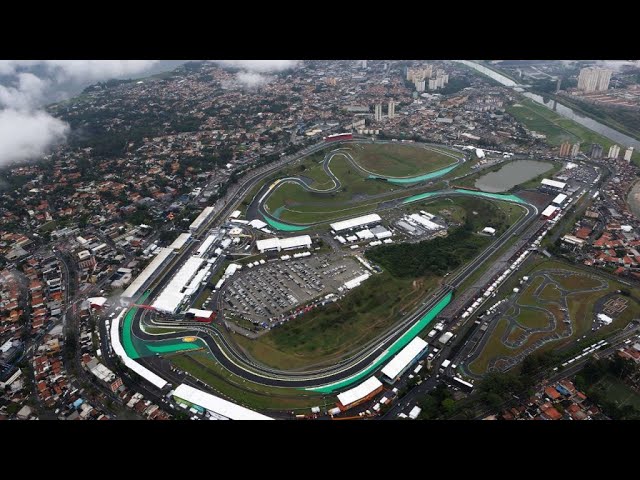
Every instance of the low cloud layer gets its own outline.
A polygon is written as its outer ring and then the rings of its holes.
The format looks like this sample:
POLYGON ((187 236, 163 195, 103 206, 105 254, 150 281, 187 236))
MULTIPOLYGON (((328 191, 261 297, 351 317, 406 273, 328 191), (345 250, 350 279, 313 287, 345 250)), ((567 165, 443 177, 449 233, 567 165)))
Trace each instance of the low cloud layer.
POLYGON ((254 88, 269 82, 272 77, 268 74, 279 72, 298 67, 301 61, 295 60, 214 60, 214 62, 222 66, 240 69, 236 76, 236 80, 246 87, 250 88, 254 88))
POLYGON ((31 60, 27 61, 0 60, 0 166, 13 162, 37 159, 46 153, 50 147, 64 140, 69 131, 69 126, 64 122, 53 117, 41 109, 43 105, 53 100, 61 100, 70 96, 70 92, 79 86, 113 78, 125 78, 141 74, 148 71, 159 63, 155 60, 31 60))
POLYGON ((624 67, 633 67, 635 66, 634 62, 627 61, 609 60, 601 60, 596 62, 597 66, 608 68, 614 71, 618 72, 624 67))
POLYGON ((69 126, 64 122, 51 116, 44 111, 21 111, 13 109, 0 110, 0 164, 5 164, 13 162, 38 158, 46 154, 50 147, 60 142, 64 141, 69 130, 69 126))
POLYGON ((218 63, 224 66, 238 68, 248 72, 266 73, 277 72, 297 67, 301 62, 297 60, 215 60, 214 62, 218 63))
POLYGON ((255 88, 262 85, 267 83, 269 81, 269 77, 259 73, 251 72, 246 72, 242 71, 244 72, 240 72, 236 75, 236 79, 245 86, 249 88, 255 88))

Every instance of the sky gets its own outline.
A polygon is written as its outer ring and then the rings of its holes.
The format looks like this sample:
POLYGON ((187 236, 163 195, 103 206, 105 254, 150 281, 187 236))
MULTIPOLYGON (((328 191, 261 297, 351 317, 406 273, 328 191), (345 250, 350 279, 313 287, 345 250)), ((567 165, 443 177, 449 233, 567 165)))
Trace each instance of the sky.
MULTIPOLYGON (((47 113, 43 108, 48 104, 66 99, 78 94, 88 85, 115 78, 137 78, 173 69, 185 62, 178 60, 0 60, 0 166, 12 163, 39 159, 55 145, 65 141, 70 131, 69 125, 47 113)), ((244 86, 251 88, 267 83, 272 77, 272 73, 294 68, 299 65, 299 61, 281 60, 212 60, 222 66, 236 69, 236 79, 244 86)))

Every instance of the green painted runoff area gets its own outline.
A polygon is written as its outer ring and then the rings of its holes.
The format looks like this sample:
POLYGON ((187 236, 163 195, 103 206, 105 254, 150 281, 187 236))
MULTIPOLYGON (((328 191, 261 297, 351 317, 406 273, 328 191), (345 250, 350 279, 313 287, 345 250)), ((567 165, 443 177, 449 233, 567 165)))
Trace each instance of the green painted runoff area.
POLYGON ((204 347, 203 346, 198 338, 198 341, 192 342, 186 342, 180 340, 179 344, 175 342, 157 345, 153 344, 147 344, 146 346, 151 352, 158 353, 171 353, 189 350, 196 350, 204 347))
POLYGON ((460 164, 458 163, 456 164, 437 171, 425 174, 418 176, 406 178, 401 178, 383 177, 371 175, 368 177, 372 179, 382 178, 388 182, 396 184, 404 184, 415 183, 428 180, 434 178, 442 176, 448 173, 459 166, 460 164))
POLYGON ((524 200, 517 196, 512 194, 500 194, 468 190, 460 189, 455 189, 454 192, 462 194, 481 196, 498 200, 510 201, 523 204, 528 204, 524 200))
MULTIPOLYGON (((528 204, 528 203, 516 195, 510 194, 504 194, 483 192, 463 189, 455 189, 450 193, 478 196, 497 200, 508 201, 523 204, 528 204)), ((311 226, 293 225, 277 221, 272 219, 268 216, 262 214, 262 215, 267 223, 274 228, 281 231, 298 231, 307 229, 311 226)), ((411 196, 404 199, 401 203, 405 204, 417 202, 436 195, 440 195, 444 192, 440 190, 438 191, 428 192, 411 196)))
MULTIPOLYGON (((124 318, 123 327, 123 346, 128 357, 132 359, 137 359, 146 356, 150 356, 159 353, 172 353, 203 348, 203 344, 199 338, 196 342, 185 342, 180 339, 175 339, 163 340, 152 343, 141 340, 133 337, 132 332, 132 326, 133 320, 139 307, 134 307, 129 309, 124 318)), ((142 304, 149 296, 151 292, 146 292, 138 299, 137 304, 142 304)))
POLYGON ((451 301, 453 293, 450 292, 441 300, 415 324, 390 347, 385 354, 380 357, 371 365, 359 373, 339 382, 314 388, 307 388, 308 391, 314 391, 322 393, 330 393, 356 382, 376 369, 384 362, 403 348, 425 328, 451 301))
POLYGON ((278 230, 285 231, 299 231, 304 230, 310 228, 307 226, 303 226, 287 224, 274 220, 267 216, 262 214, 265 220, 269 225, 278 230))
MULTIPOLYGON (((140 357, 133 343, 132 332, 132 325, 133 319, 138 309, 137 307, 132 307, 127 313, 124 318, 123 327, 123 345, 126 353, 129 358, 134 359, 140 358, 140 357)), ((147 291, 136 301, 139 305, 147 299, 151 292, 147 291)))

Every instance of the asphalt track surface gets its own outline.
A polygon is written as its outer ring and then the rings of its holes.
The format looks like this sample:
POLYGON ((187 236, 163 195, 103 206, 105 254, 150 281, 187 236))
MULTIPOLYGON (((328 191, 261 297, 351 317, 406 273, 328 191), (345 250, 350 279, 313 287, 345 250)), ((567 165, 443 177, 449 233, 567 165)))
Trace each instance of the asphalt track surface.
MULTIPOLYGON (((173 333, 158 335, 148 334, 141 329, 140 323, 147 314, 145 309, 137 309, 132 326, 133 335, 147 342, 170 339, 177 339, 187 336, 196 336, 206 344, 212 354, 221 365, 233 373, 252 382, 272 386, 303 388, 308 389, 326 387, 330 392, 331 384, 344 383, 335 389, 345 387, 344 381, 372 367, 385 351, 468 277, 476 271, 492 253, 499 249, 514 235, 518 235, 539 212, 534 206, 524 203, 518 203, 526 209, 526 214, 513 225, 480 255, 451 275, 446 283, 430 294, 424 303, 379 337, 363 346, 360 352, 333 365, 325 368, 303 372, 281 371, 253 362, 236 349, 215 326, 195 323, 178 325, 172 322, 171 327, 177 330, 173 333)), ((255 185, 282 167, 280 165, 247 179, 228 202, 226 207, 219 211, 195 237, 200 238, 211 227, 223 221, 255 185)), ((169 267, 150 287, 149 304, 160 293, 186 258, 193 254, 199 243, 193 242, 172 260, 169 267)), ((445 197, 460 194, 450 189, 439 192, 434 192, 434 196, 441 196, 445 197)), ((306 150, 307 155, 327 146, 317 145, 306 150)))
MULTIPOLYGON (((338 192, 342 187, 341 181, 333 172, 330 167, 331 161, 337 156, 344 158, 350 165, 362 175, 373 180, 407 180, 413 178, 417 179, 413 183, 421 185, 404 189, 407 193, 413 191, 424 191, 426 180, 419 180, 423 175, 407 177, 398 177, 384 176, 367 170, 358 163, 351 154, 349 148, 343 147, 338 147, 326 153, 322 161, 323 171, 332 182, 333 186, 327 189, 319 189, 314 187, 303 178, 299 177, 286 177, 276 180, 270 184, 265 184, 255 196, 247 210, 247 219, 258 219, 262 216, 266 220, 281 221, 264 207, 270 196, 281 186, 287 184, 296 184, 306 191, 312 193, 329 195, 338 192)), ((459 166, 465 161, 464 154, 451 149, 447 152, 435 149, 431 144, 409 144, 415 147, 437 152, 456 160, 453 164, 427 174, 429 180, 444 176, 454 168, 459 166)), ((352 204, 354 208, 368 205, 362 201, 372 201, 372 210, 386 209, 377 203, 388 197, 397 195, 399 191, 390 191, 368 196, 365 200, 345 202, 345 204, 352 204)), ((299 226, 307 228, 311 226, 326 223, 328 221, 321 221, 302 225, 302 224, 288 223, 292 226, 299 226)), ((402 199, 395 198, 386 202, 388 209, 398 205, 402 199)), ((397 142, 383 141, 378 141, 377 144, 393 144, 397 146, 397 142)), ((354 214, 347 214, 351 218, 354 214)), ((370 142, 357 142, 361 143, 372 143, 370 142)))

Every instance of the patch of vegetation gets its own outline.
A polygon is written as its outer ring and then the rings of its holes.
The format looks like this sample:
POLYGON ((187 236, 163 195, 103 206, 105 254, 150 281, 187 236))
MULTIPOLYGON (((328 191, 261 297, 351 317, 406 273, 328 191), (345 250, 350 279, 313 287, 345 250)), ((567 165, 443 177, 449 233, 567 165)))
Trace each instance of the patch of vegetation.
POLYGON ((490 243, 490 239, 486 237, 475 235, 472 222, 468 221, 462 227, 456 228, 448 236, 420 242, 416 244, 397 244, 377 246, 367 251, 366 256, 373 261, 381 265, 395 276, 404 277, 416 277, 428 274, 442 275, 457 268, 474 257, 490 243))
POLYGON ((636 368, 635 364, 630 360, 615 355, 612 359, 602 359, 588 362, 583 370, 575 378, 575 384, 577 388, 583 391, 596 403, 600 406, 605 414, 615 420, 640 420, 640 396, 621 380, 631 374, 636 368))

